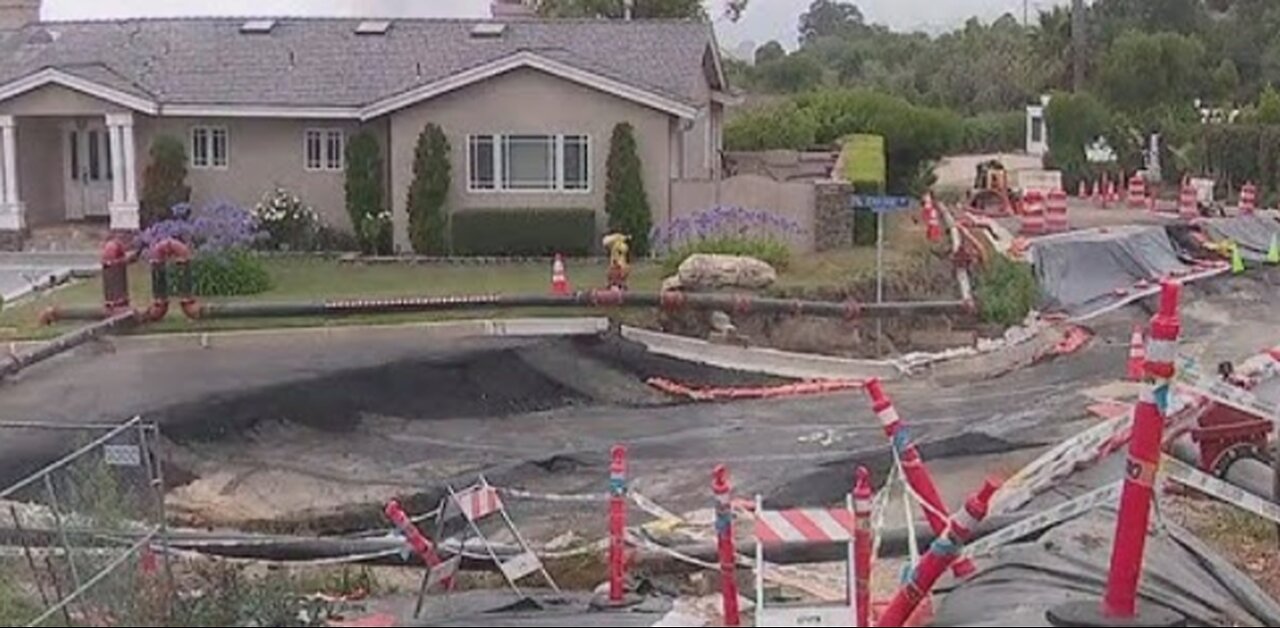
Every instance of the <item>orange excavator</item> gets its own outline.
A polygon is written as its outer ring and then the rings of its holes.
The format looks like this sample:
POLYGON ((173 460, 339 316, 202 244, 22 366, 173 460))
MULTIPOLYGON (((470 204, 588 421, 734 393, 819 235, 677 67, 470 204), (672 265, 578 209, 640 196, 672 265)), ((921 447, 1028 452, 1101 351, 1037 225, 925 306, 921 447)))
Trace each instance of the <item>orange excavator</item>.
POLYGON ((978 163, 974 185, 968 196, 969 205, 972 210, 981 214, 991 216, 1004 216, 1014 213, 1018 203, 1018 195, 1009 185, 1009 173, 1001 161, 996 159, 978 163))

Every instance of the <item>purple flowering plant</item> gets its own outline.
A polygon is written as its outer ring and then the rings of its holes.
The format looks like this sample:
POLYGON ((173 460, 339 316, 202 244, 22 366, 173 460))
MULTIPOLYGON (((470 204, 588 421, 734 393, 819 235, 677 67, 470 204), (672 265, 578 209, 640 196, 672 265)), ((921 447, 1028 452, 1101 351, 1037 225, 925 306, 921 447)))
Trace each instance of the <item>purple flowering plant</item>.
POLYGON ((199 206, 188 203, 182 203, 172 207, 170 218, 154 223, 140 235, 142 245, 149 247, 157 242, 170 238, 176 239, 192 247, 197 255, 216 255, 228 252, 247 250, 269 236, 259 226, 258 221, 250 211, 227 202, 214 202, 199 206))
POLYGON ((798 222, 767 210, 755 210, 734 206, 718 206, 671 221, 664 227, 655 227, 650 234, 655 251, 664 258, 664 266, 668 272, 674 272, 685 259, 694 254, 703 253, 751 256, 767 262, 780 270, 785 269, 790 261, 789 240, 806 232, 798 222))

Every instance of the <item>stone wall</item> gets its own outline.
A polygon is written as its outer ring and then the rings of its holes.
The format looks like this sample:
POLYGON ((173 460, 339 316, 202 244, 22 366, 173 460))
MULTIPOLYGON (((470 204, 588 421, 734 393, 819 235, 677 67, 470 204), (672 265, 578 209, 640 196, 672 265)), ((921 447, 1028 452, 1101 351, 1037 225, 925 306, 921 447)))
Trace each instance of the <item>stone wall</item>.
POLYGON ((827 181, 815 183, 815 211, 814 224, 815 248, 818 252, 840 249, 848 249, 853 247, 854 221, 854 213, 848 208, 848 198, 853 191, 852 184, 836 181, 827 181))

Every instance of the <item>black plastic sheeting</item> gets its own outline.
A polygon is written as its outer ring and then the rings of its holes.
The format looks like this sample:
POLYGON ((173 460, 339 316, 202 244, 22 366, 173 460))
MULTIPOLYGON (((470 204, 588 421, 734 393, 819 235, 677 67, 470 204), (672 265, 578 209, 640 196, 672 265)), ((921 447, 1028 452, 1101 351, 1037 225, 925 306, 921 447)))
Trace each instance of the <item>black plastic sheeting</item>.
POLYGON ((1267 255, 1273 236, 1280 235, 1280 223, 1270 218, 1256 215, 1209 219, 1204 222, 1204 228, 1209 236, 1215 240, 1231 240, 1239 245, 1242 258, 1251 261, 1263 261, 1267 255))
POLYGON ((1141 280, 1155 281, 1174 272, 1185 272, 1190 269, 1180 258, 1165 229, 1161 227, 1125 227, 1088 230, 1035 240, 1032 249, 1035 270, 1043 295, 1042 309, 1067 313, 1076 316, 1116 303, 1125 297, 1115 293, 1117 288, 1131 288, 1141 280))
MULTIPOLYGON (((935 626, 1050 626, 1044 613, 1060 604, 1082 600, 1101 602, 1107 577, 1116 522, 1114 510, 1104 507, 1055 527, 1026 542, 1006 547, 975 561, 981 572, 947 594, 937 609, 935 626)), ((1145 601, 1183 614, 1191 626, 1280 626, 1280 607, 1249 578, 1192 535, 1157 513, 1153 513, 1157 531, 1148 537, 1141 594, 1145 601)), ((1122 453, 1059 484, 1053 493, 1036 500, 1025 512, 1033 513, 1122 477, 1124 459, 1122 453)))

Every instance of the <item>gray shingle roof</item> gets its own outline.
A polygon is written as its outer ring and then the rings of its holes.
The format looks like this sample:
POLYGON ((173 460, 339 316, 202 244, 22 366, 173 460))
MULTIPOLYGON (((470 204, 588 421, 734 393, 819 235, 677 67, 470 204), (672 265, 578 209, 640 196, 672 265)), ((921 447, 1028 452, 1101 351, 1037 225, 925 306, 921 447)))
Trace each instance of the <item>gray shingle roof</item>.
POLYGON ((690 105, 697 105, 704 57, 714 40, 706 23, 684 21, 535 20, 510 22, 503 38, 474 40, 469 34, 479 20, 396 19, 387 35, 355 35, 359 19, 279 18, 271 34, 241 34, 244 18, 188 18, 77 22, 46 22, 0 36, 0 84, 51 67, 121 90, 166 104, 310 106, 363 106, 522 51, 531 51, 690 105))

